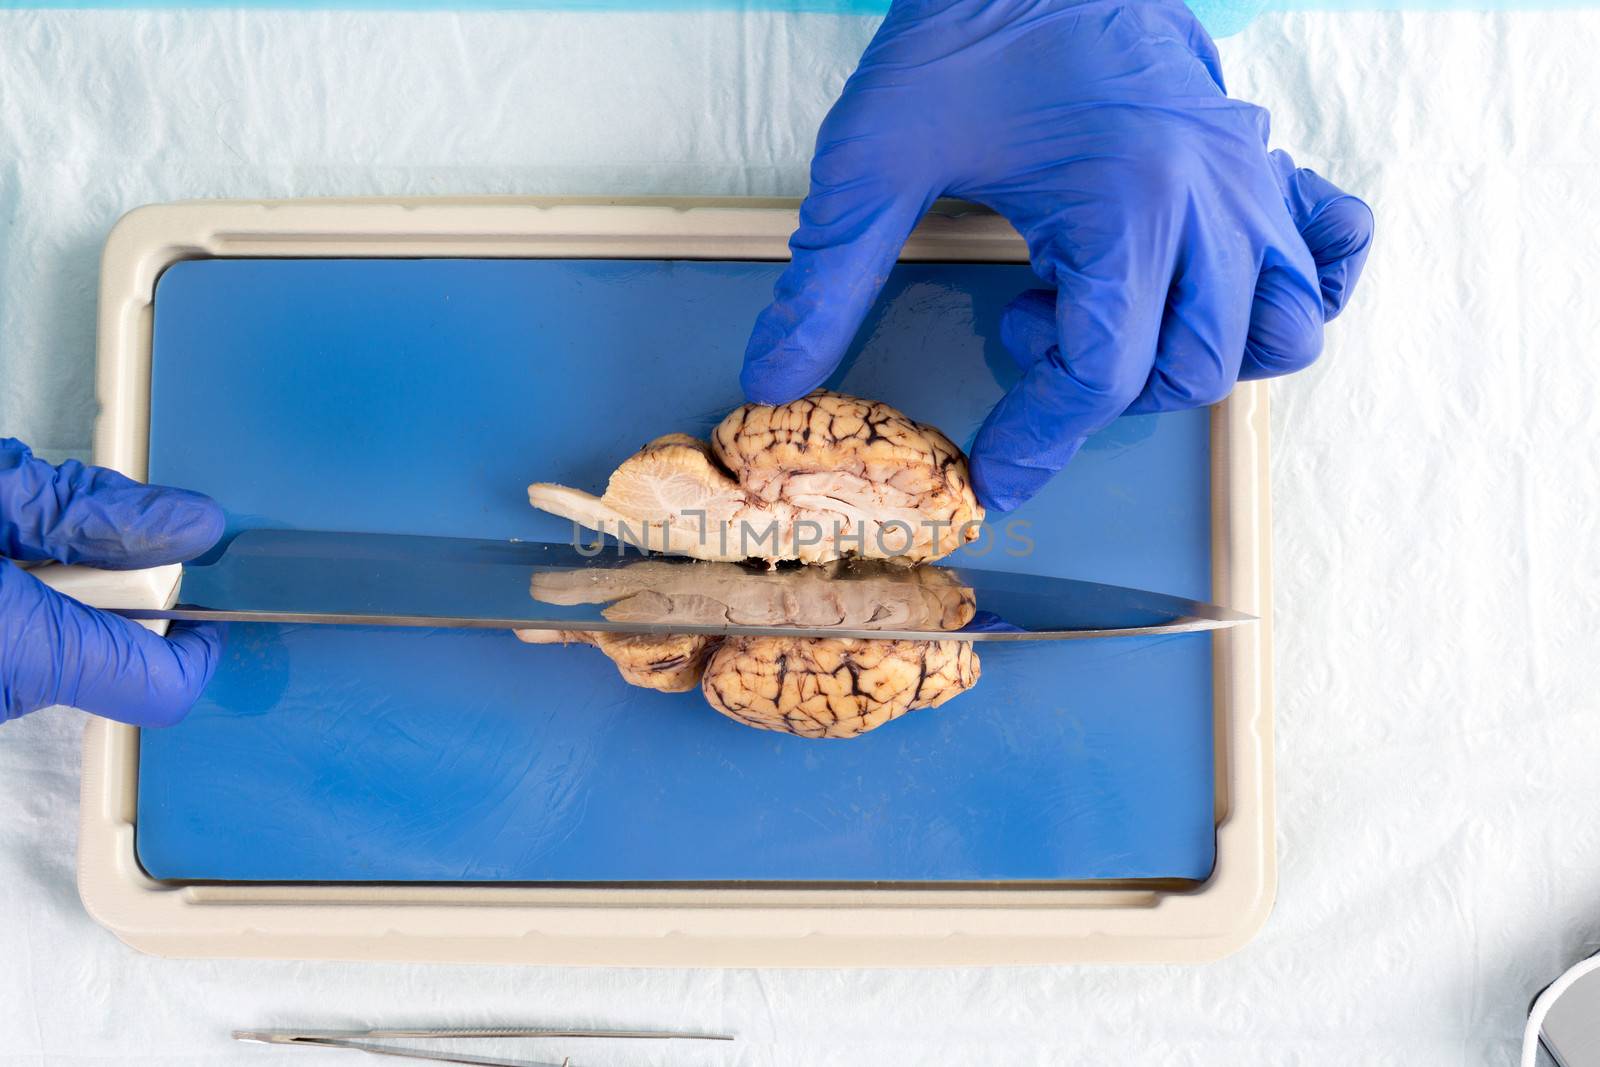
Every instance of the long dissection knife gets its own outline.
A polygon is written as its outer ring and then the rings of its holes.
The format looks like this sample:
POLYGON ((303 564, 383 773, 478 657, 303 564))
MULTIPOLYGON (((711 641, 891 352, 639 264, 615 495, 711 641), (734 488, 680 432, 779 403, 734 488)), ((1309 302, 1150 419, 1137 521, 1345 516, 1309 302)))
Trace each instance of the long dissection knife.
POLYGON ((719 563, 620 552, 613 546, 591 553, 572 545, 405 535, 263 529, 241 532, 207 563, 170 568, 124 576, 80 567, 47 566, 33 571, 41 580, 88 603, 133 619, 659 633, 970 640, 1053 640, 1181 633, 1216 629, 1254 620, 1252 616, 1202 601, 1089 581, 940 565, 915 568, 851 561, 822 568, 719 563))

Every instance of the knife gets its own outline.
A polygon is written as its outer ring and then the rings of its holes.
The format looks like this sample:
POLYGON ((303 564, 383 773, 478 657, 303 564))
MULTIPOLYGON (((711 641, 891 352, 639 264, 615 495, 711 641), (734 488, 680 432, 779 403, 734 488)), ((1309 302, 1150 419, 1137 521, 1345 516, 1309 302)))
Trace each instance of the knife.
POLYGON ((79 566, 46 565, 31 572, 59 591, 131 619, 422 627, 896 639, 1049 640, 1184 633, 1231 627, 1254 617, 1203 601, 1089 581, 937 565, 910 568, 876 561, 845 561, 823 567, 769 567, 646 555, 613 547, 584 550, 569 544, 259 528, 240 533, 208 561, 137 572, 107 572, 79 566))

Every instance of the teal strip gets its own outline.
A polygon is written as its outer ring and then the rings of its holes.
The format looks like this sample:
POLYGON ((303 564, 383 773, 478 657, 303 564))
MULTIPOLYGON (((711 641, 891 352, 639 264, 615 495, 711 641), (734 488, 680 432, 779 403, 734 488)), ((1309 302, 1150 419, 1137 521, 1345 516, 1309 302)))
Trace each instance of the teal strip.
POLYGON ((767 11, 853 15, 881 15, 888 9, 888 0, 25 0, 0 0, 0 9, 205 9, 258 8, 292 10, 461 11, 510 10, 587 12, 722 11, 767 11))
POLYGON ((1596 6, 1596 0, 1188 0, 1191 7, 1213 37, 1227 37, 1242 31, 1258 16, 1266 12, 1292 12, 1311 11, 1336 12, 1418 10, 1423 11, 1511 11, 1577 9, 1596 6))
MULTIPOLYGON (((0 9, 200 9, 261 8, 287 10, 460 11, 498 11, 513 10, 578 12, 755 11, 871 16, 885 13, 889 0, 23 0, 0 0, 0 9)), ((1578 9, 1598 6, 1600 0, 1188 0, 1191 7, 1213 37, 1227 37, 1242 31, 1258 16, 1267 11, 1501 11, 1578 9)))

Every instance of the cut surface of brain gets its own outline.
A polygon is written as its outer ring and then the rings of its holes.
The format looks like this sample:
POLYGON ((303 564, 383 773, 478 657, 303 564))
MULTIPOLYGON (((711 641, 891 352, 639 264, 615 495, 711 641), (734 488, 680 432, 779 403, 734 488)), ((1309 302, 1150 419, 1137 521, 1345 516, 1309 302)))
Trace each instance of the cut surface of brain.
POLYGON ((704 561, 648 559, 604 569, 535 571, 530 582, 530 595, 537 601, 562 605, 603 604, 602 618, 617 622, 704 626, 800 626, 827 629, 889 630, 900 629, 956 631, 973 621, 976 595, 950 570, 938 567, 900 567, 885 561, 840 560, 825 564, 767 571, 751 565, 704 561))
MULTIPOLYGON (((939 559, 978 537, 983 511, 972 492, 966 457, 944 434, 878 402, 819 391, 801 400, 778 406, 746 405, 729 414, 706 441, 674 432, 650 442, 615 469, 602 496, 544 482, 529 486, 531 504, 637 547, 704 561, 642 560, 625 566, 534 574, 529 590, 534 599, 557 604, 602 604, 605 621, 663 626, 782 625, 824 629, 957 631, 975 617, 975 598, 950 570, 915 565, 939 559), (813 565, 765 572, 737 564, 752 559, 813 565)), ((584 643, 603 651, 627 683, 664 692, 699 690, 714 710, 744 725, 811 738, 854 738, 914 710, 938 706, 977 684, 981 665, 970 641, 848 637, 520 630, 518 636, 531 644, 584 643)))
POLYGON ((733 411, 715 428, 709 443, 678 432, 654 439, 615 469, 602 496, 548 482, 528 487, 532 506, 644 549, 714 561, 766 560, 823 563, 844 558, 891 559, 913 564, 939 559, 977 538, 984 512, 973 494, 966 457, 944 434, 879 402, 819 391, 799 400, 776 406, 748 404, 733 411))

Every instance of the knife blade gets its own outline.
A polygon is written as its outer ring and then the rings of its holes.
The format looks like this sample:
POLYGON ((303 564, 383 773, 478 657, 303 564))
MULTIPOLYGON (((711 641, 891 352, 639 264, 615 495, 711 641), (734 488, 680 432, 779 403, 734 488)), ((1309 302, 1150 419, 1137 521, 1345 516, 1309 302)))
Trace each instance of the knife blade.
POLYGON ((592 553, 568 544, 261 528, 240 533, 207 563, 184 564, 178 596, 169 607, 106 606, 131 619, 468 628, 928 639, 955 637, 973 641, 1052 640, 1194 632, 1252 622, 1252 616, 1203 601, 1089 581, 940 565, 913 568, 855 560, 822 568, 720 563, 656 556, 610 547, 592 553))

